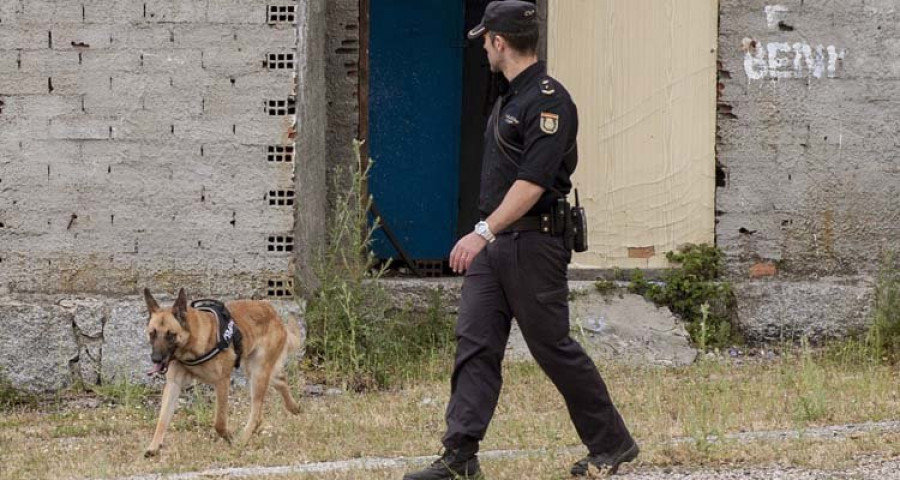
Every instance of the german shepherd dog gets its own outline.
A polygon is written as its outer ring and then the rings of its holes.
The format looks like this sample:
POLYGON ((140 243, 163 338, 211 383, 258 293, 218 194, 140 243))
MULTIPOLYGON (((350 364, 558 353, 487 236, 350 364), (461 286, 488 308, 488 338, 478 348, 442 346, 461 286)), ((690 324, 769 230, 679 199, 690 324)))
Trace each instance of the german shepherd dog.
MULTIPOLYGON (((144 293, 149 315, 146 331, 152 350, 151 357, 154 367, 148 374, 165 374, 166 380, 162 396, 160 412, 154 436, 144 455, 148 457, 158 454, 165 434, 177 405, 177 400, 182 388, 193 379, 215 386, 216 408, 214 428, 218 435, 230 443, 232 438, 227 429, 226 422, 231 375, 238 359, 234 348, 228 348, 207 361, 195 366, 189 366, 181 362, 196 359, 213 349, 217 345, 219 324, 215 314, 207 311, 190 308, 184 289, 179 290, 177 299, 171 308, 161 308, 147 288, 144 293)), ((271 305, 265 301, 230 301, 226 306, 242 336, 242 351, 240 361, 250 384, 251 407, 249 417, 239 440, 240 444, 245 444, 261 424, 264 399, 270 382, 281 395, 286 409, 296 415, 300 410, 291 393, 282 369, 289 354, 301 346, 297 332, 288 331, 271 305)))

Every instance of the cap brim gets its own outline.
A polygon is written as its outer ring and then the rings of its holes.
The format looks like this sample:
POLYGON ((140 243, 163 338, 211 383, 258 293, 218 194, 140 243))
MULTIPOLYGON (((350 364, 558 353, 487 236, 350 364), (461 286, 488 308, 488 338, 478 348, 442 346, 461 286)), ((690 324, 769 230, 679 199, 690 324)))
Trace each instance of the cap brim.
POLYGON ((468 32, 467 37, 470 40, 474 40, 479 38, 486 32, 486 28, 483 23, 481 23, 472 29, 468 32))

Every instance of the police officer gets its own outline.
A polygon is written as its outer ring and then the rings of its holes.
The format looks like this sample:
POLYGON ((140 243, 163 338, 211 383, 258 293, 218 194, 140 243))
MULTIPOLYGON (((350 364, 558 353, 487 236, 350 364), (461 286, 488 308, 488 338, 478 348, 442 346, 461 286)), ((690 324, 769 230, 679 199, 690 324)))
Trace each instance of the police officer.
POLYGON ((404 480, 429 480, 481 477, 477 453, 497 404, 502 382, 501 367, 513 317, 517 320, 532 355, 563 396, 576 431, 590 453, 571 468, 572 475, 585 475, 590 464, 615 471, 621 463, 635 459, 639 450, 612 401, 597 368, 579 344, 569 336, 567 269, 571 256, 559 228, 546 220, 553 216, 557 199, 568 194, 577 160, 576 141, 578 122, 576 108, 565 88, 546 74, 545 63, 537 61, 538 23, 534 5, 525 1, 509 0, 489 3, 481 23, 467 34, 472 40, 482 37, 492 71, 502 73, 510 83, 507 92, 499 98, 486 128, 479 205, 483 220, 454 246, 449 259, 452 270, 465 275, 457 327, 457 350, 446 417, 447 429, 442 441, 445 448, 443 456, 426 469, 405 475, 404 480))

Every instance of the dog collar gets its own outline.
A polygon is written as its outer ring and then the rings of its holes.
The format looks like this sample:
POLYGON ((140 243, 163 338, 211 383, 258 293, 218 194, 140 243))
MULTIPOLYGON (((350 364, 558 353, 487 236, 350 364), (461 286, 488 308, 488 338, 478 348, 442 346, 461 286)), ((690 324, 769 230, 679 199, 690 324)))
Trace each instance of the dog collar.
POLYGON ((213 314, 217 320, 219 325, 218 332, 218 340, 215 346, 205 354, 193 360, 178 360, 183 364, 189 366, 196 366, 204 363, 210 360, 220 353, 228 349, 233 342, 236 355, 235 368, 240 368, 240 363, 242 350, 241 345, 242 334, 224 304, 220 301, 208 299, 202 299, 191 302, 191 308, 202 311, 208 312, 213 314))

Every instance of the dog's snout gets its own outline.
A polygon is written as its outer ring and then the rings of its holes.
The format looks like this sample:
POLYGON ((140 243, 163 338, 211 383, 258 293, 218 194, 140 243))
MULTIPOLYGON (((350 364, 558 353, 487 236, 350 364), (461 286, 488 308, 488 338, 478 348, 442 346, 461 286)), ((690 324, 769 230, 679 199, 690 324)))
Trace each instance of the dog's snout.
POLYGON ((163 353, 156 352, 154 351, 151 355, 151 359, 153 363, 158 363, 162 362, 164 358, 162 354, 163 353))

